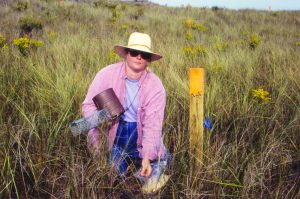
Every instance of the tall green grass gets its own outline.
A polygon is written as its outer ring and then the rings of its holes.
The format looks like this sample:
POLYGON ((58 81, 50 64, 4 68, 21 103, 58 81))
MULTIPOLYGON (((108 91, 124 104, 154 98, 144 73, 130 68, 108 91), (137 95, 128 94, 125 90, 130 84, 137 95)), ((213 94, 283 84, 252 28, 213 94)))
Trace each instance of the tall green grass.
POLYGON ((0 109, 1 115, 0 122, 0 196, 4 198, 94 198, 117 197, 120 188, 129 196, 146 197, 137 191, 139 186, 132 177, 128 182, 113 184, 114 178, 107 162, 106 135, 102 134, 101 149, 103 156, 93 158, 86 150, 86 136, 72 137, 68 127, 68 123, 81 116, 81 105, 89 85, 98 70, 107 65, 121 60, 112 52, 114 44, 126 44, 129 34, 134 31, 146 32, 152 35, 154 51, 161 53, 164 57, 161 61, 152 63, 150 67, 162 80, 167 92, 167 104, 164 127, 164 141, 173 154, 172 169, 172 177, 167 186, 157 195, 169 198, 295 198, 299 197, 300 177, 299 147, 300 103, 300 47, 295 43, 300 41, 299 23, 300 15, 299 11, 287 12, 274 12, 247 10, 234 11, 223 9, 216 10, 187 7, 177 8, 169 8, 157 6, 148 6, 143 9, 133 5, 119 5, 114 9, 121 14, 117 19, 112 20, 114 10, 105 4, 79 4, 67 2, 63 8, 54 2, 30 1, 27 9, 19 11, 14 8, 14 3, 0 8, 0 33, 7 39, 8 47, 0 50, 0 109), (205 115, 213 121, 213 130, 205 130, 204 157, 200 167, 190 176, 188 163, 191 156, 188 152, 188 123, 189 119, 188 72, 190 67, 204 67, 206 71, 205 115), (43 30, 33 30, 30 37, 43 41, 44 46, 31 50, 27 56, 23 56, 13 44, 13 40, 23 35, 18 22, 23 17, 29 16, 40 20, 43 26, 43 30), (269 92, 270 101, 263 102, 253 98, 252 91, 260 87, 269 92), (190 29, 191 39, 186 38, 187 31, 186 20, 190 17, 194 23, 207 27, 207 31, 194 29, 190 29), (261 39, 261 43, 251 47, 250 35, 261 39), (185 51, 187 47, 191 49, 202 49, 193 55, 185 51))

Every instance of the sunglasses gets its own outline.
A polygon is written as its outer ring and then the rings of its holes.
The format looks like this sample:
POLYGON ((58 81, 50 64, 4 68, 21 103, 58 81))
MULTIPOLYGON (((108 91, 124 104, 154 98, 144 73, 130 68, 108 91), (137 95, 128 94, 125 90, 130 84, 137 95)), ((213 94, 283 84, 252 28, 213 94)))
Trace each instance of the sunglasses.
POLYGON ((128 50, 128 51, 131 57, 135 57, 139 55, 140 54, 143 59, 146 60, 150 60, 152 56, 150 53, 140 51, 129 49, 128 50))

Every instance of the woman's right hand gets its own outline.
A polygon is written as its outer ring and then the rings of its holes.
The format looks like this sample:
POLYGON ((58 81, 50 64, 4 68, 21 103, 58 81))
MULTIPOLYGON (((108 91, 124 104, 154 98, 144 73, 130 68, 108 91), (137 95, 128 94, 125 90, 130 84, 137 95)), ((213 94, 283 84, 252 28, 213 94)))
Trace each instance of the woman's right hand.
POLYGON ((87 138, 87 146, 90 153, 94 156, 99 157, 100 155, 100 133, 98 129, 94 128, 95 129, 91 129, 88 133, 87 138))

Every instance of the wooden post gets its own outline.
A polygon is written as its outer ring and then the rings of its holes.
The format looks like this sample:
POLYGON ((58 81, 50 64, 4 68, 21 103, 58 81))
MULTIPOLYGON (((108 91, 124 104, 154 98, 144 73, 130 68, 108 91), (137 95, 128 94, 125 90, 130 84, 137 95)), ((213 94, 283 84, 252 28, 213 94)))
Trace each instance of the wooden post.
POLYGON ((204 106, 204 79, 205 73, 203 68, 190 68, 189 79, 190 77, 190 88, 189 92, 190 96, 190 107, 189 126, 189 130, 190 136, 189 140, 190 146, 190 153, 195 156, 195 157, 198 161, 197 160, 195 165, 193 160, 195 159, 191 158, 191 168, 194 168, 194 166, 200 166, 197 162, 201 161, 202 159, 203 147, 203 118, 204 110, 203 112, 204 106))

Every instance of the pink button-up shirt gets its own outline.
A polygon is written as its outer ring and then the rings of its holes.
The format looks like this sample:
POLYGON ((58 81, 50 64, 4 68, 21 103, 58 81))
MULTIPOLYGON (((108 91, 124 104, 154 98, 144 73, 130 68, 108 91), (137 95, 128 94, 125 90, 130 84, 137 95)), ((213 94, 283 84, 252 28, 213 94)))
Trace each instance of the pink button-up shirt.
MULTIPOLYGON (((140 157, 152 160, 165 157, 164 156, 166 149, 163 143, 162 134, 162 129, 166 99, 166 93, 161 81, 155 74, 147 70, 145 70, 140 79, 139 82, 140 89, 138 94, 139 100, 137 114, 137 130, 138 134, 137 145, 140 157)), ((109 88, 113 88, 114 91, 121 103, 124 104, 125 98, 125 78, 127 77, 125 71, 125 62, 122 62, 113 64, 106 67, 99 71, 89 87, 88 92, 84 101, 82 104, 82 111, 85 118, 97 109, 92 99, 95 96, 99 93, 109 88)), ((111 149, 115 138, 118 125, 118 122, 111 126, 108 137, 109 149, 111 149)), ((89 131, 89 134, 99 133, 96 128, 89 131)))

